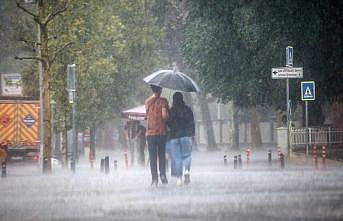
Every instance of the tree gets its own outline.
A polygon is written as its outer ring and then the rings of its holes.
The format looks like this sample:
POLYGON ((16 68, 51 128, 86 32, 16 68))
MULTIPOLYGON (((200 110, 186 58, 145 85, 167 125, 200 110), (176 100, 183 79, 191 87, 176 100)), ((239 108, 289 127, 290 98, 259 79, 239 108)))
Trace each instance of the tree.
POLYGON ((50 5, 43 0, 37 0, 37 13, 31 11, 26 8, 17 0, 17 7, 33 18, 34 22, 38 25, 39 35, 39 39, 36 41, 31 41, 38 46, 38 51, 37 55, 33 56, 16 56, 16 59, 23 60, 27 59, 31 60, 35 60, 39 61, 42 68, 42 78, 43 89, 42 93, 43 101, 43 111, 43 126, 44 130, 43 141, 43 173, 51 173, 51 128, 50 95, 51 66, 60 50, 69 44, 64 45, 63 47, 54 51, 49 51, 49 25, 55 18, 55 17, 67 10, 67 1, 60 2, 59 0, 55 5, 50 5))
MULTIPOLYGON (((305 79, 312 79, 323 85, 320 93, 325 94, 324 99, 331 99, 342 93, 341 76, 339 74, 342 69, 342 43, 338 39, 342 34, 342 20, 339 16, 339 9, 342 9, 342 4, 329 0, 322 2, 308 2, 291 0, 283 1, 214 1, 191 1, 191 10, 186 20, 185 39, 183 43, 183 54, 189 65, 199 71, 202 85, 210 92, 224 102, 231 101, 241 107, 247 107, 259 105, 271 105, 279 109, 285 109, 284 100, 285 85, 283 81, 270 79, 270 67, 284 66, 284 50, 287 45, 292 45, 295 49, 295 66, 304 66, 305 74, 305 79), (335 82, 335 90, 326 90, 329 80, 335 82), (327 57, 331 62, 326 63, 327 57), (324 71, 331 74, 324 75, 324 71), (324 46, 319 46, 321 42, 324 46), (315 53, 316 48, 319 53, 315 53)), ((298 91, 299 80, 293 80, 289 91, 298 91)), ((291 101, 299 101, 299 93, 291 93, 291 101)))

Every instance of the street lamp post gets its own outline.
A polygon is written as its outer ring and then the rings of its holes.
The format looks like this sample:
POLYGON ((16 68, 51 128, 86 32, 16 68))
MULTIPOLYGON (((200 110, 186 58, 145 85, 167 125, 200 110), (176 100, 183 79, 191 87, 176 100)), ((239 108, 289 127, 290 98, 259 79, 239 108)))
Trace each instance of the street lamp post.
POLYGON ((69 93, 69 103, 72 104, 72 150, 71 169, 74 173, 75 171, 75 164, 78 156, 77 155, 78 151, 77 150, 77 142, 76 123, 76 101, 75 103, 76 97, 76 75, 75 71, 76 65, 72 64, 67 66, 67 89, 69 93))

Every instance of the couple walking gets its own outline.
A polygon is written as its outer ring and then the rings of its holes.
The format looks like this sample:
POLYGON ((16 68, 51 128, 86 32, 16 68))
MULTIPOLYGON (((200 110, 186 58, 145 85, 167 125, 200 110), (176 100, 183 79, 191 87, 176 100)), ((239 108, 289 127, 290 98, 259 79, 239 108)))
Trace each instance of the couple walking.
POLYGON ((192 152, 192 138, 195 134, 194 118, 193 113, 189 107, 185 105, 182 94, 179 92, 174 92, 172 106, 170 109, 166 98, 161 97, 162 88, 154 85, 150 85, 153 95, 145 101, 145 105, 147 116, 147 139, 150 162, 150 166, 152 178, 152 185, 158 185, 158 179, 157 164, 162 185, 168 183, 166 175, 166 142, 168 151, 171 156, 171 175, 177 178, 177 185, 181 184, 183 175, 184 175, 184 183, 187 184, 190 182, 191 150, 192 152), (167 142, 167 131, 169 128, 169 137, 167 142), (184 168, 186 172, 182 172, 184 168))

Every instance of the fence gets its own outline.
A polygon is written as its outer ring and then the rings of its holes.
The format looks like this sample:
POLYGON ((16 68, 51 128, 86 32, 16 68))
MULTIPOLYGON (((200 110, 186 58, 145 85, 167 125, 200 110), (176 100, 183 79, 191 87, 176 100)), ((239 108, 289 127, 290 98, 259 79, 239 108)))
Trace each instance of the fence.
MULTIPOLYGON (((211 120, 210 123, 213 129, 215 140, 217 144, 231 144, 233 135, 233 126, 231 120, 211 120)), ((276 144, 276 122, 260 122, 259 124, 260 128, 262 143, 265 144, 276 144)), ((251 141, 250 127, 250 123, 246 122, 248 123, 243 123, 239 124, 239 144, 249 144, 253 141, 251 141)), ((198 144, 207 144, 206 133, 206 121, 197 120, 196 123, 196 136, 198 144)))
POLYGON ((308 130, 305 129, 307 128, 302 128, 296 129, 292 128, 290 132, 290 141, 292 146, 300 146, 305 145, 308 143, 310 145, 314 144, 327 145, 332 145, 343 144, 343 129, 341 128, 332 128, 329 127, 325 128, 308 128, 308 130))

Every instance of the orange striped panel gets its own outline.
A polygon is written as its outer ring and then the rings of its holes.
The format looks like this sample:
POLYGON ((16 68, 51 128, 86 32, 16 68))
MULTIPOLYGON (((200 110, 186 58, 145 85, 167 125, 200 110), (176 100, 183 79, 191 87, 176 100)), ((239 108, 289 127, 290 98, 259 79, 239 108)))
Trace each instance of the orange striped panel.
POLYGON ((16 142, 16 115, 17 114, 16 109, 16 104, 12 103, 1 103, 0 106, 0 141, 2 141, 8 143, 15 144, 16 142))
POLYGON ((34 145, 35 143, 39 138, 38 134, 39 130, 39 124, 38 107, 36 104, 22 103, 23 104, 18 104, 19 112, 18 121, 19 119, 19 139, 22 144, 27 145, 34 145))

